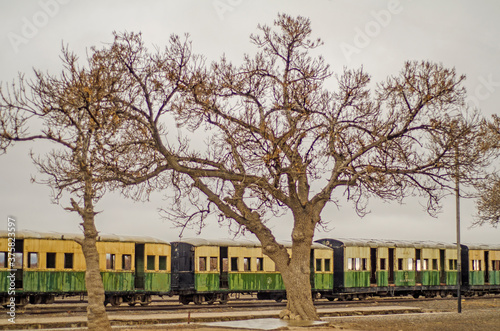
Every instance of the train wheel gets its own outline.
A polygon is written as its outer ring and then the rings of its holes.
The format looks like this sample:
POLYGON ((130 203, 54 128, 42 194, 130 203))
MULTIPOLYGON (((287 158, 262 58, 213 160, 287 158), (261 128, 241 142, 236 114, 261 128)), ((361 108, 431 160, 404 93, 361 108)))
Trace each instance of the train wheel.
POLYGON ((219 295, 213 294, 209 294, 205 295, 204 299, 207 303, 208 304, 210 305, 214 304, 218 296, 219 295))
POLYGON ((143 306, 146 306, 150 304, 151 304, 152 300, 151 296, 149 295, 145 295, 142 299, 140 303, 142 307, 143 306))
POLYGON ((30 296, 29 300, 30 304, 41 304, 42 302, 42 296, 38 295, 34 295, 36 296, 30 296))
POLYGON ((228 294, 221 294, 220 298, 219 299, 220 304, 227 304, 228 300, 228 294))
POLYGON ((112 296, 109 300, 112 306, 120 306, 122 304, 123 300, 124 299, 120 296, 112 296))
POLYGON ((29 303, 29 298, 30 297, 26 296, 15 297, 15 302, 16 306, 23 307, 29 303))
POLYGON ((194 295, 193 298, 194 304, 197 305, 201 305, 203 301, 203 297, 200 295, 194 295))
POLYGON ((368 296, 367 294, 359 294, 358 296, 358 300, 366 300, 368 296))
POLYGON ((53 304, 55 300, 55 297, 52 295, 46 295, 42 297, 42 302, 40 303, 45 304, 53 304))
POLYGON ((180 295, 179 298, 180 303, 182 303, 184 305, 188 305, 191 301, 191 300, 188 296, 182 295, 180 295))

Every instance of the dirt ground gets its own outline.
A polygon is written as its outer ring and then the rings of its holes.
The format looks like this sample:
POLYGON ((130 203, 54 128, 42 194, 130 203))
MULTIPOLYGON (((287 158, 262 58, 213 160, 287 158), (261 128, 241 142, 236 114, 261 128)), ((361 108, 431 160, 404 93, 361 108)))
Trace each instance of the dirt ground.
MULTIPOLYGON (((334 330, 399 331, 427 330, 460 331, 500 331, 500 298, 493 299, 465 299, 462 303, 462 313, 457 313, 457 302, 453 300, 441 301, 432 301, 407 303, 402 303, 401 306, 418 307, 422 308, 423 313, 411 314, 380 315, 343 317, 324 317, 323 321, 328 322, 328 326, 301 328, 285 328, 280 330, 292 330, 296 331, 305 330, 323 331, 334 330)), ((179 331, 194 330, 198 331, 231 330, 238 330, 233 328, 213 328, 195 324, 187 325, 172 325, 167 327, 125 328, 119 330, 140 331, 160 330, 179 331)))

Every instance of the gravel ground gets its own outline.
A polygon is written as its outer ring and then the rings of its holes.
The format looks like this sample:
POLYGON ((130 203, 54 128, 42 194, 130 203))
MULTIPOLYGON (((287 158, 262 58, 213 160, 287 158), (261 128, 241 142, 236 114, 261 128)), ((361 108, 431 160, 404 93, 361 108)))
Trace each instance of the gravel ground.
MULTIPOLYGON (((411 330, 454 331, 500 331, 500 298, 493 299, 465 299, 462 304, 462 314, 457 313, 457 300, 438 300, 421 302, 417 301, 409 303, 405 302, 400 304, 401 306, 416 307, 421 307, 424 313, 412 314, 380 315, 370 316, 340 317, 326 317, 322 319, 329 323, 328 326, 305 328, 286 328, 293 331, 307 330, 321 331, 332 330, 356 330, 375 331, 379 330, 388 331, 411 330)), ((198 331, 229 330, 236 330, 232 328, 209 328, 193 324, 191 325, 175 325, 160 328, 152 326, 148 328, 124 328, 119 330, 123 331, 128 330, 132 331, 149 330, 164 330, 179 331, 194 330, 198 331)), ((385 305, 379 302, 375 304, 367 302, 367 306, 374 305, 385 305)), ((389 303, 393 306, 398 304, 389 303)))
POLYGON ((457 313, 457 302, 454 300, 441 300, 410 303, 412 304, 404 303, 408 306, 417 307, 421 307, 424 313, 418 314, 387 315, 381 316, 372 316, 332 318, 326 318, 332 327, 341 328, 352 330, 382 330, 386 331, 407 330, 433 330, 456 331, 487 330, 487 331, 500 330, 500 299, 496 298, 494 299, 465 299, 462 304, 462 313, 457 313))

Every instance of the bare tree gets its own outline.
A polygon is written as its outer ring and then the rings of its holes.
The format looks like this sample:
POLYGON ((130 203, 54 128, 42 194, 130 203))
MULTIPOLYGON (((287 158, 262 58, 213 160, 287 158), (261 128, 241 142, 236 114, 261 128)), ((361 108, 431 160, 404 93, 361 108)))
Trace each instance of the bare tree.
MULTIPOLYGON (((500 176, 496 173, 492 173, 483 180, 478 182, 477 187, 479 193, 479 197, 477 201, 478 215, 475 225, 489 224, 495 227, 500 223, 500 176)), ((494 115, 491 121, 484 121, 483 124, 484 144, 482 145, 480 150, 482 151, 492 160, 498 159, 500 148, 500 117, 494 115)))
MULTIPOLYGON (((310 248, 316 227, 323 223, 321 213, 328 202, 337 202, 333 197, 334 192, 342 193, 353 202, 357 213, 364 214, 369 197, 400 201, 405 197, 416 195, 427 197, 429 213, 436 210, 455 169, 454 147, 459 140, 473 139, 473 121, 466 120, 460 110, 464 105, 465 89, 460 85, 465 78, 440 65, 427 62, 407 62, 400 73, 370 88, 370 76, 362 70, 345 70, 337 79, 337 90, 331 93, 326 87, 334 84, 332 73, 322 57, 311 55, 323 42, 311 39, 310 20, 281 14, 275 22, 276 29, 259 25, 259 34, 250 36, 258 50, 255 56, 245 55, 242 65, 236 67, 224 58, 207 68, 202 57, 192 54, 190 40, 172 36, 165 50, 152 53, 147 50, 139 34, 117 34, 112 45, 99 51, 99 57, 111 63, 110 69, 123 87, 123 92, 114 98, 121 103, 124 119, 120 132, 107 144, 104 162, 114 171, 117 179, 130 186, 128 193, 142 199, 152 190, 158 189, 173 193, 173 204, 170 211, 180 226, 188 226, 188 222, 197 222, 201 228, 207 216, 213 214, 237 224, 240 230, 254 233, 262 244, 264 253, 274 261, 281 273, 287 290, 287 309, 282 312, 282 318, 317 320, 318 316, 312 302, 310 278, 310 248), (267 223, 285 212, 293 216, 292 255, 278 242, 267 223), (207 144, 203 148, 189 140, 206 136, 207 144)), ((460 166, 473 170, 472 158, 460 157, 460 166)))
POLYGON ((57 147, 46 155, 42 156, 31 153, 36 166, 44 176, 41 182, 53 188, 55 201, 59 202, 64 192, 69 193, 71 204, 64 209, 77 212, 81 216, 84 238, 80 242, 86 263, 86 286, 88 294, 88 302, 87 313, 89 330, 112 330, 104 306, 105 294, 99 266, 99 257, 96 245, 97 231, 94 220, 96 214, 95 205, 105 192, 105 184, 108 180, 104 169, 98 161, 103 150, 102 146, 107 138, 115 133, 119 126, 119 120, 112 97, 117 92, 118 84, 107 73, 108 69, 103 65, 102 60, 90 59, 87 68, 78 67, 76 55, 64 48, 62 57, 64 69, 59 78, 35 70, 35 79, 27 81, 21 76, 19 83, 7 89, 0 90, 1 100, 0 106, 1 140, 3 152, 11 144, 21 141, 42 140, 54 143, 57 147), (33 133, 33 127, 40 129, 33 133))

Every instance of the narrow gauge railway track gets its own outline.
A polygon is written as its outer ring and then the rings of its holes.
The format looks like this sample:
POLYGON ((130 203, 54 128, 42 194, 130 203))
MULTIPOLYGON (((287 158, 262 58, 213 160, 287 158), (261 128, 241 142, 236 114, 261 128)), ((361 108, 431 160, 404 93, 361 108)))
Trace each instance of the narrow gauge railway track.
MULTIPOLYGON (((130 307, 125 305, 116 307, 106 307, 107 313, 120 312, 131 312, 131 313, 144 311, 151 312, 174 312, 185 311, 214 310, 236 310, 262 308, 278 308, 286 306, 286 302, 282 302, 278 303, 273 301, 258 301, 249 299, 244 302, 229 302, 224 305, 216 304, 210 305, 204 304, 200 305, 164 304, 130 307)), ((410 303, 415 302, 444 300, 453 301, 458 299, 456 297, 434 298, 426 298, 424 297, 416 299, 409 297, 400 297, 398 298, 372 298, 363 300, 343 301, 315 301, 315 306, 319 308, 324 308, 330 306, 336 306, 340 305, 345 306, 384 304, 397 303, 410 303)), ((26 307, 18 313, 25 315, 42 315, 66 313, 78 314, 79 313, 86 314, 86 306, 81 305, 79 306, 51 307, 26 307)), ((463 299, 470 300, 499 299, 500 295, 489 295, 485 296, 467 297, 463 299)))

